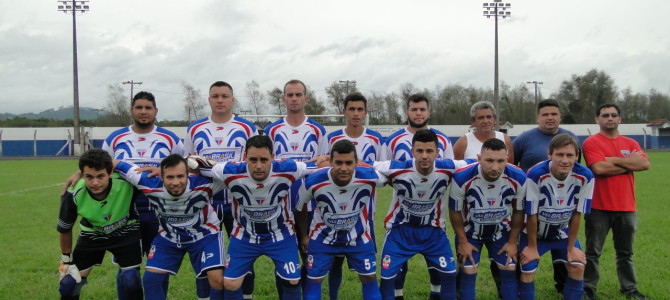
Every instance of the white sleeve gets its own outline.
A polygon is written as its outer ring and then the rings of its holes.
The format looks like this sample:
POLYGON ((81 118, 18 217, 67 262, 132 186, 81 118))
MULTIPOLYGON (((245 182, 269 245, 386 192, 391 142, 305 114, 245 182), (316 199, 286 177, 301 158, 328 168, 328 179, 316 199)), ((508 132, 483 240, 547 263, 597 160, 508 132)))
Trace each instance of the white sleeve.
POLYGON ((306 189, 305 180, 302 180, 300 185, 299 194, 299 201, 296 207, 299 210, 308 202, 312 199, 313 196, 311 190, 306 189))
POLYGON ((449 138, 446 138, 446 140, 445 149, 443 153, 442 158, 454 159, 455 158, 453 150, 453 147, 449 138))
POLYGON ((464 206, 465 195, 464 191, 460 185, 456 184, 452 184, 450 189, 449 200, 449 206, 451 210, 458 211, 462 211, 464 206))
POLYGON ((183 154, 186 155, 197 155, 194 148, 193 142, 191 139, 191 135, 187 128, 187 130, 186 135, 184 139, 183 146, 183 154))
POLYGON ((526 196, 526 187, 528 183, 531 180, 526 179, 525 182, 518 187, 515 195, 516 203, 516 209, 518 210, 522 210, 523 212, 524 207, 524 203, 526 196))
POLYGON ((591 207, 590 206, 593 193, 595 179, 591 178, 588 183, 584 186, 582 188, 577 196, 578 198, 578 202, 577 211, 581 213, 585 213, 589 211, 590 211, 591 207))
POLYGON ((220 182, 221 183, 222 183, 224 188, 228 188, 226 184, 225 185, 225 180, 229 177, 228 175, 224 173, 224 169, 227 163, 228 162, 220 162, 216 164, 210 169, 204 168, 200 169, 200 172, 202 176, 212 178, 215 184, 220 182))
POLYGON ((521 202, 525 203, 523 207, 525 214, 529 215, 533 215, 538 213, 539 207, 539 202, 540 196, 539 187, 532 179, 527 179, 526 184, 526 193, 525 200, 521 202))
POLYGON ((378 161, 374 162, 373 166, 376 171, 377 169, 377 172, 383 174, 383 176, 387 176, 390 175, 390 167, 391 161, 387 161, 378 161))

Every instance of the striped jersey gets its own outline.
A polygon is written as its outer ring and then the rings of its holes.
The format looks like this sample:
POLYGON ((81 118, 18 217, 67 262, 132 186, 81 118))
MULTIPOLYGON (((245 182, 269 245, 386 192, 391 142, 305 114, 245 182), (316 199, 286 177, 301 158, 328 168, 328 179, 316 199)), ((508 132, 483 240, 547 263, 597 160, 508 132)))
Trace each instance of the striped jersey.
POLYGON ((350 182, 344 186, 337 186, 330 175, 331 168, 323 168, 307 177, 301 189, 299 208, 313 197, 316 202, 313 219, 309 229, 310 240, 334 246, 354 246, 372 241, 374 228, 372 228, 374 213, 376 187, 382 187, 387 179, 371 167, 357 166, 350 182))
POLYGON ((385 228, 390 229, 401 224, 405 224, 413 226, 431 226, 445 229, 445 216, 447 209, 447 200, 446 194, 448 186, 456 169, 463 167, 468 163, 464 161, 454 161, 450 159, 436 160, 431 174, 425 176, 416 171, 415 162, 413 159, 405 161, 388 161, 375 163, 374 167, 391 181, 393 188, 393 198, 384 221, 385 228))
POLYGON ((508 163, 499 178, 492 182, 487 181, 481 174, 479 162, 457 171, 454 175, 449 198, 449 209, 460 212, 464 216, 466 236, 479 240, 493 239, 498 240, 511 230, 511 215, 513 208, 523 211, 523 203, 526 192, 526 177, 522 170, 508 163))
MULTIPOLYGON (((408 160, 414 157, 411 151, 412 147, 412 140, 414 135, 406 127, 397 131, 388 137, 382 145, 381 158, 380 160, 408 160)), ((447 158, 452 159, 454 158, 453 149, 450 139, 447 135, 434 128, 428 128, 432 131, 435 132, 438 138, 438 158, 447 158)))
POLYGON ((538 239, 557 240, 568 238, 567 229, 573 212, 586 213, 590 212, 594 183, 594 176, 590 169, 578 163, 575 164, 571 172, 565 180, 561 181, 555 178, 550 171, 551 161, 547 160, 537 164, 528 171, 527 193, 523 211, 528 215, 538 214, 538 239))
POLYGON ((295 222, 288 195, 291 185, 298 179, 313 171, 315 167, 308 168, 305 163, 290 160, 278 161, 274 160, 272 164, 272 169, 268 177, 260 182, 253 179, 248 171, 247 162, 218 164, 209 170, 201 169, 203 176, 211 176, 217 181, 223 182, 225 188, 229 189, 232 197, 234 224, 231 234, 232 237, 251 243, 275 242, 283 240, 294 235, 295 222))
POLYGON ((328 134, 327 136, 328 146, 328 154, 334 143, 342 139, 350 140, 355 146, 357 153, 358 159, 362 161, 379 161, 380 157, 382 144, 384 140, 381 134, 371 129, 365 128, 363 134, 356 138, 349 137, 346 133, 344 129, 337 130, 328 134))
POLYGON ((269 125, 265 129, 265 135, 269 136, 273 142, 274 152, 276 159, 291 159, 299 161, 307 161, 319 155, 323 155, 328 152, 325 128, 317 122, 307 117, 304 122, 295 128, 287 123, 285 117, 269 125))
POLYGON ((156 213, 159 223, 159 234, 165 238, 179 245, 194 242, 201 239, 207 235, 216 233, 220 230, 218 226, 219 221, 212 207, 209 203, 213 194, 222 188, 222 184, 214 183, 211 178, 200 176, 190 175, 185 192, 178 196, 171 195, 164 186, 163 181, 160 177, 148 177, 149 172, 136 173, 137 166, 120 161, 116 168, 120 175, 133 185, 137 187, 139 191, 147 195, 156 213))

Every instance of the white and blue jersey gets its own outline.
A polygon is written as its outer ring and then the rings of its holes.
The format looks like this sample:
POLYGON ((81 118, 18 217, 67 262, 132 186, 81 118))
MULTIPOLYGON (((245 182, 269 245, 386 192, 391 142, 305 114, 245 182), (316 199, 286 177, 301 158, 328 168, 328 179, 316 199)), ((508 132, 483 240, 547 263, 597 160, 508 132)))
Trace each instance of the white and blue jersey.
POLYGON ((230 120, 224 123, 216 123, 209 117, 196 121, 190 124, 187 130, 187 137, 184 141, 184 147, 187 154, 192 154, 202 156, 217 162, 236 161, 242 161, 244 153, 246 142, 250 137, 257 135, 255 126, 249 121, 243 118, 234 115, 230 120))
POLYGON ((401 224, 405 224, 417 227, 430 226, 444 229, 446 225, 445 218, 447 207, 446 191, 456 170, 468 164, 464 161, 455 161, 448 159, 435 161, 433 172, 425 176, 416 171, 415 159, 405 161, 394 161, 378 162, 374 164, 375 169, 390 179, 393 187, 393 198, 384 221, 385 228, 390 229, 401 224))
POLYGON ((166 190, 160 177, 148 177, 149 172, 137 173, 136 166, 120 161, 116 169, 122 177, 135 186, 149 198, 158 218, 160 228, 158 233, 166 239, 177 244, 183 244, 195 242, 210 234, 219 233, 219 221, 213 209, 209 203, 213 194, 222 188, 222 184, 214 183, 211 178, 199 176, 189 176, 186 190, 182 195, 173 196, 166 190))
POLYGON ((511 215, 513 207, 519 210, 523 210, 523 203, 526 192, 526 176, 518 167, 508 164, 498 179, 492 182, 487 181, 480 173, 480 163, 475 163, 457 171, 454 175, 449 198, 449 209, 460 212, 464 216, 465 226, 464 230, 468 237, 477 240, 497 240, 506 236, 511 229, 511 215))
MULTIPOLYGON (((395 132, 386 139, 382 146, 382 150, 381 161, 390 160, 408 160, 413 158, 412 150, 412 141, 414 134, 405 127, 395 132)), ((434 128, 429 128, 431 131, 435 132, 438 138, 438 158, 443 159, 447 158, 454 159, 453 147, 449 138, 447 135, 434 128)))
POLYGON ((357 166, 350 182, 345 186, 336 185, 330 175, 331 168, 321 169, 306 178, 301 189, 299 208, 313 197, 317 203, 314 212, 314 217, 310 226, 309 233, 311 241, 333 246, 353 246, 366 244, 373 240, 373 230, 372 226, 375 201, 376 188, 384 185, 386 178, 371 167, 357 166))
POLYGON ((255 244, 266 242, 278 242, 293 236, 295 223, 288 196, 291 185, 298 179, 313 171, 314 167, 308 168, 305 163, 288 160, 272 162, 272 169, 267 179, 260 182, 253 179, 248 171, 247 162, 236 163, 232 162, 215 165, 211 170, 203 169, 202 174, 206 176, 211 176, 217 181, 223 182, 225 188, 229 189, 232 197, 234 224, 231 237, 247 242, 255 244))
POLYGON ((568 238, 567 227, 574 211, 581 213, 586 213, 590 212, 594 183, 594 176, 590 169, 576 162, 571 172, 565 180, 561 181, 555 178, 551 173, 551 161, 547 160, 537 164, 528 171, 527 192, 524 207, 525 214, 530 215, 538 214, 538 238, 546 240, 559 240, 568 238))
POLYGON ((365 128, 363 134, 356 138, 349 137, 346 133, 344 129, 342 129, 332 132, 327 135, 328 146, 329 151, 336 142, 342 139, 348 140, 352 142, 356 148, 358 159, 362 161, 379 161, 381 154, 382 144, 384 140, 381 134, 371 129, 365 128))
POLYGON ((328 151, 328 145, 326 139, 326 130, 321 124, 307 117, 304 122, 296 127, 289 125, 284 118, 269 125, 265 129, 265 135, 269 136, 273 142, 273 148, 276 159, 292 159, 298 161, 307 161, 319 155, 325 155, 328 151))

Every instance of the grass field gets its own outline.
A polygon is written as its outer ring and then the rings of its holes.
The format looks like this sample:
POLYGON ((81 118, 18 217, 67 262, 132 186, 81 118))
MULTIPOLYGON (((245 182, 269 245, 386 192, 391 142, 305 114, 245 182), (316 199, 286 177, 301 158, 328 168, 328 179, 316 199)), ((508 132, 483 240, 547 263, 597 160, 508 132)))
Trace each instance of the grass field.
MULTIPOLYGON (((0 229, 0 299, 55 299, 59 297, 57 269, 60 257, 56 224, 58 212, 60 183, 76 169, 76 160, 21 160, 17 161, 0 161, 0 229)), ((665 176, 670 172, 670 153, 650 153, 652 170, 636 173, 639 227, 635 245, 635 259, 637 270, 639 289, 652 299, 670 299, 670 270, 667 265, 670 261, 670 219, 667 212, 670 208, 668 180, 665 176)), ((82 299, 116 299, 115 284, 116 267, 106 258, 105 263, 94 270, 82 292, 82 299)), ((622 299, 616 278, 614 254, 610 238, 607 243, 601 259, 601 280, 598 291, 600 299, 622 299)), ((415 257, 410 263, 410 270, 405 288, 406 299, 427 299, 429 288, 425 263, 421 257, 415 257)), ((170 299, 196 299, 193 272, 188 261, 184 261, 180 274, 171 278, 169 295, 170 299)), ((255 265, 257 273, 255 299, 276 299, 273 271, 273 266, 267 258, 263 257, 255 265)), ((554 291, 549 258, 545 255, 540 265, 536 283, 538 299, 560 299, 554 291)), ((487 270, 487 263, 483 263, 483 267, 477 283, 477 299, 496 299, 493 283, 487 270)), ((352 272, 345 271, 345 278, 339 295, 343 299, 361 299, 360 284, 352 272)), ((379 193, 376 221, 378 237, 383 237, 382 220, 390 201, 391 188, 385 187, 379 193)), ((449 229, 449 236, 453 238, 453 231, 449 229)), ((324 283, 324 296, 328 285, 324 283)), ((382 238, 378 242, 380 250, 382 238)))

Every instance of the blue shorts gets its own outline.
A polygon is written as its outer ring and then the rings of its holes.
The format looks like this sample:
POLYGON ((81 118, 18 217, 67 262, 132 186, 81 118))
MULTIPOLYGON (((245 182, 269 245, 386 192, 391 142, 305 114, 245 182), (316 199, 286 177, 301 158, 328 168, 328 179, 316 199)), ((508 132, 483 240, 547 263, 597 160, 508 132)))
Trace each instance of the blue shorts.
POLYGON ((313 279, 323 278, 331 268, 333 260, 336 256, 345 256, 350 267, 360 275, 374 275, 376 272, 376 262, 375 247, 373 242, 369 242, 365 244, 353 246, 333 246, 310 240, 308 248, 307 259, 307 272, 308 278, 313 279))
MULTIPOLYGON (((552 251, 552 256, 554 260, 554 263, 559 262, 567 263, 567 253, 568 239, 556 240, 551 240, 537 239, 537 247, 538 253, 540 257, 549 251, 552 251)), ((537 259, 536 261, 532 261, 527 264, 521 266, 521 271, 527 273, 535 272, 538 268, 539 262, 537 259)), ((526 233, 521 233, 519 245, 519 251, 523 250, 528 244, 528 238, 526 233)), ((580 242, 577 239, 575 242, 575 247, 581 250, 580 242)), ((582 263, 574 262, 577 264, 581 264, 582 263)))
MULTIPOLYGON (((489 259, 493 260, 500 266, 504 266, 508 259, 507 253, 504 252, 500 254, 497 254, 507 242, 509 238, 508 234, 503 236, 503 237, 495 241, 491 239, 483 240, 476 240, 468 237, 468 242, 478 249, 480 251, 473 251, 472 254, 475 264, 478 265, 480 260, 481 250, 485 245, 488 251, 489 259)), ((470 260, 466 260, 464 267, 472 267, 470 260)), ((455 244, 457 250, 458 248, 458 240, 456 237, 456 242, 455 244)), ((513 260, 509 265, 516 265, 513 260)))
POLYGON ((182 261, 185 254, 188 253, 192 266, 197 277, 206 276, 205 272, 211 269, 224 268, 225 264, 223 259, 225 254, 223 245, 222 232, 214 234, 210 234, 195 242, 191 243, 178 245, 159 235, 153 241, 151 248, 147 257, 146 268, 164 271, 169 273, 175 275, 179 269, 182 261))
POLYGON ((225 279, 237 279, 250 272, 256 259, 262 255, 265 255, 272 259, 275 265, 276 274, 281 278, 285 280, 300 280, 300 267, 297 243, 295 236, 287 236, 283 241, 254 244, 234 238, 230 240, 228 250, 228 265, 225 272, 225 279))
POLYGON ((429 269, 435 269, 444 273, 456 273, 456 265, 448 238, 444 229, 433 227, 415 227, 407 225, 398 225, 387 231, 381 257, 381 278, 388 279, 395 277, 400 270, 403 264, 416 254, 423 254, 429 269))

